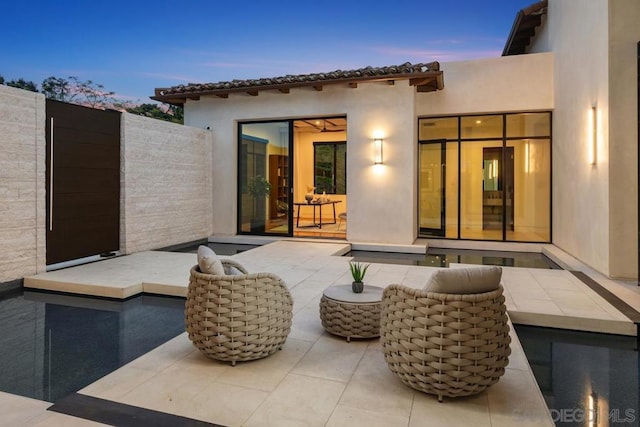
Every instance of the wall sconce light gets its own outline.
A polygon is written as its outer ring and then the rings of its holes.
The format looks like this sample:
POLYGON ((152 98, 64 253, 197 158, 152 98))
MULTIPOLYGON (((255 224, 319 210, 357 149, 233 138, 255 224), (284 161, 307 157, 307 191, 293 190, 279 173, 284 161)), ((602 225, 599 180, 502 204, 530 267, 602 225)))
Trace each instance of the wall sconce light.
POLYGON ((375 138, 374 141, 374 164, 383 164, 383 139, 381 138, 375 138))
POLYGON ((594 166, 597 164, 598 127, 597 106, 596 104, 593 104, 591 108, 592 133, 591 138, 591 159, 590 164, 594 166))

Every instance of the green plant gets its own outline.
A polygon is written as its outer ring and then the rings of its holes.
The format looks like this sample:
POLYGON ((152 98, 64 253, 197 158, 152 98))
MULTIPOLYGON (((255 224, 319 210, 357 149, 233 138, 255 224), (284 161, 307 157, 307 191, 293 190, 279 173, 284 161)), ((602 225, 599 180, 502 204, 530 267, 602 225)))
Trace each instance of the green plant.
POLYGON ((267 197, 271 190, 271 184, 263 177, 259 175, 255 175, 257 176, 250 178, 247 187, 249 193, 256 198, 261 197, 267 197))
POLYGON ((354 282, 363 282, 366 272, 369 266, 369 264, 364 265, 364 264, 357 262, 349 262, 349 266, 353 279, 354 282))

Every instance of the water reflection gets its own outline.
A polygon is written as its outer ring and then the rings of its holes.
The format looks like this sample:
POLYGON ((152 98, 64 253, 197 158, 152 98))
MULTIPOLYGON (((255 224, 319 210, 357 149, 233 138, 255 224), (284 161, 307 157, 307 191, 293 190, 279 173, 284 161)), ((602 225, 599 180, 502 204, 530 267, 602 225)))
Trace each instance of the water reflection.
POLYGON ((581 425, 589 425, 589 420, 594 421, 593 425, 638 425, 640 392, 638 351, 635 338, 622 336, 570 331, 517 325, 515 328, 536 379, 556 424, 560 426, 581 425))
POLYGON ((532 253, 452 249, 430 248, 426 254, 394 253, 354 250, 345 255, 352 256, 356 261, 393 264, 413 265, 437 267, 448 267, 450 263, 455 263, 479 265, 491 265, 527 268, 558 269, 562 269, 542 253, 532 253))
POLYGON ((143 295, 124 301, 119 301, 28 291, 20 293, 0 298, 0 390, 41 400, 52 402, 82 388, 179 334, 184 331, 183 315, 184 299, 143 295))

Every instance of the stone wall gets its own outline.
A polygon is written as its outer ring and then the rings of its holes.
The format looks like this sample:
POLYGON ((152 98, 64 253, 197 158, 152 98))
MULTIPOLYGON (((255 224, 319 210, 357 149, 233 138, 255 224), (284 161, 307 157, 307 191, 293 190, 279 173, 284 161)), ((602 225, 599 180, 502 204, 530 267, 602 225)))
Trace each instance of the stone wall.
MULTIPOLYGON (((211 235, 212 225, 212 134, 208 131, 124 113, 122 117, 121 164, 121 204, 120 251, 127 254, 206 238, 211 235)), ((0 85, 0 290, 14 288, 16 280, 46 271, 46 176, 45 99, 43 95, 0 85)))
POLYGON ((121 252, 128 254, 145 250, 154 249, 206 238, 212 234, 212 175, 211 171, 212 157, 212 133, 207 131, 125 113, 122 118, 121 161, 121 252))
POLYGON ((43 95, 0 85, 0 283, 6 282, 45 271, 45 225, 46 221, 45 200, 45 100, 43 95))

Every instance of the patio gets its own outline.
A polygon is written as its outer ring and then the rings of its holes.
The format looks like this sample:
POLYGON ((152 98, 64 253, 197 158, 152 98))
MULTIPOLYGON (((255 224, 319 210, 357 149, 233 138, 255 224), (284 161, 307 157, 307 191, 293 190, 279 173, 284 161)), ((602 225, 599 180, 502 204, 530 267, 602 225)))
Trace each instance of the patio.
MULTIPOLYGON (((348 258, 336 256, 349 250, 349 244, 279 241, 231 257, 253 271, 269 271, 280 275, 287 283, 294 299, 293 327, 283 350, 268 358, 232 366, 210 360, 200 354, 183 334, 80 391, 84 395, 223 425, 400 425, 404 426, 439 425, 553 425, 550 415, 516 336, 512 333, 512 355, 504 377, 486 392, 473 397, 438 403, 436 397, 416 392, 403 385, 388 369, 383 359, 378 339, 347 342, 324 331, 320 323, 318 305, 323 289, 330 285, 349 282, 348 258)), ((505 268, 503 278, 510 316, 525 323, 633 334, 636 327, 621 313, 567 271, 505 268)), ((195 254, 155 252, 146 252, 25 278, 25 287, 66 289, 71 292, 125 297, 142 291, 172 295, 185 295, 189 269, 195 262, 195 254)), ((435 268, 373 263, 368 272, 368 284, 382 286, 395 282, 421 288, 435 268)), ((42 425, 69 425, 69 416, 47 411, 47 403, 7 395, 0 398, 0 407, 20 401, 20 410, 11 412, 16 418, 42 425)), ((89 421, 74 419, 75 425, 94 425, 89 421)), ((635 304, 640 301, 636 292, 635 304)))

